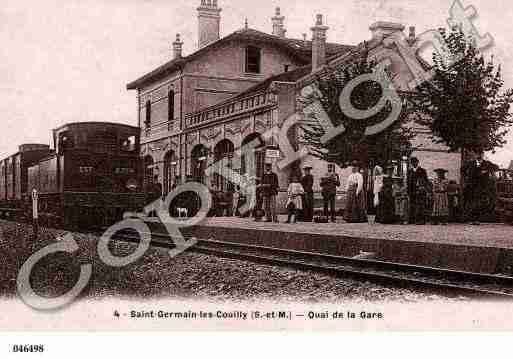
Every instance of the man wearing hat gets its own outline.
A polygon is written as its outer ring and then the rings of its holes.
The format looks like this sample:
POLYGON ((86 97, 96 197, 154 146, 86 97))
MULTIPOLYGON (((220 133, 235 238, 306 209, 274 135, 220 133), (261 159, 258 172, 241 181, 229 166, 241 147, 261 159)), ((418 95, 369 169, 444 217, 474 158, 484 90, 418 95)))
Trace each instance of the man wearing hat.
POLYGON ((495 171, 493 164, 485 160, 482 153, 471 153, 473 160, 464 164, 462 171, 465 177, 464 185, 465 185, 463 192, 464 196, 465 217, 474 225, 479 225, 482 218, 485 218, 487 213, 493 212, 495 205, 495 186, 492 173, 495 171))
POLYGON ((265 163, 265 172, 262 178, 261 185, 264 202, 264 209, 266 217, 266 222, 273 222, 278 223, 278 220, 276 210, 276 197, 278 194, 279 185, 277 173, 272 172, 272 163, 265 163))
POLYGON ((433 181, 433 213, 432 211, 433 224, 447 224, 449 213, 449 198, 448 194, 449 182, 445 177, 445 175, 448 171, 442 168, 434 169, 434 171, 438 177, 433 181))
POLYGON ((324 217, 331 217, 331 222, 336 222, 336 218, 335 203, 336 199, 337 187, 340 186, 340 180, 338 175, 335 171, 335 164, 328 164, 328 171, 321 180, 320 184, 324 203, 324 217))
POLYGON ((313 191, 314 178, 311 173, 312 167, 307 165, 304 169, 304 175, 301 179, 301 183, 305 192, 303 196, 303 221, 307 222, 311 222, 313 219, 314 192, 313 191))
POLYGON ((408 195, 410 199, 410 206, 409 210, 410 224, 426 224, 426 218, 425 211, 427 199, 427 193, 429 185, 429 181, 426 170, 420 166, 420 161, 414 157, 410 161, 411 167, 408 171, 408 195))

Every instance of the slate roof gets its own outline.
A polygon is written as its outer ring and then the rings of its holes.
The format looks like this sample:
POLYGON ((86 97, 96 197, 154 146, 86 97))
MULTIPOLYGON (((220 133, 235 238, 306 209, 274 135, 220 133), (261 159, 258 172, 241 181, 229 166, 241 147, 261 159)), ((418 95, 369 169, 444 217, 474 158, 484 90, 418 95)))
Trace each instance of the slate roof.
MULTIPOLYGON (((244 29, 236 31, 225 37, 208 45, 189 55, 181 58, 172 60, 159 67, 127 85, 128 90, 136 89, 147 83, 163 77, 183 67, 188 62, 215 48, 232 41, 254 41, 268 43, 280 47, 289 52, 305 65, 311 64, 311 41, 296 39, 284 38, 269 34, 250 28, 244 29)), ((349 51, 354 48, 353 46, 333 43, 327 43, 326 52, 328 58, 340 55, 349 51)))

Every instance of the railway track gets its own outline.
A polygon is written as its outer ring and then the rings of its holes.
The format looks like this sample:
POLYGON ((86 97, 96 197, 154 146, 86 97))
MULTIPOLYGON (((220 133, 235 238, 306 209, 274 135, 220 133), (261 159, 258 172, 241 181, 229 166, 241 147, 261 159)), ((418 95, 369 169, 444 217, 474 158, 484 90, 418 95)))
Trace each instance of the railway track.
MULTIPOLYGON (((308 271, 312 271, 337 277, 352 278, 357 280, 410 289, 414 289, 442 294, 446 296, 464 296, 474 298, 513 300, 513 277, 498 275, 475 273, 414 265, 353 258, 314 253, 244 244, 208 239, 198 239, 197 244, 189 249, 189 251, 226 258, 235 259, 270 265, 288 267, 308 271)), ((169 236, 152 234, 152 246, 166 248, 174 248, 169 236)), ((124 236, 118 239, 131 242, 138 241, 138 238, 124 236)))

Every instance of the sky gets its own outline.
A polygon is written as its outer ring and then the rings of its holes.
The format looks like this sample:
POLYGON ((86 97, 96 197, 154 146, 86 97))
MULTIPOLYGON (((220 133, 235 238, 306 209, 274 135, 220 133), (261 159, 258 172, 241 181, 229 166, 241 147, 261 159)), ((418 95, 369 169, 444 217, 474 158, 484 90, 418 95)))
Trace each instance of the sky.
MULTIPOLYGON (((196 9, 201 0, 2 0, 0 11, 0 112, 3 125, 0 143, 0 159, 17 151, 18 145, 24 143, 49 143, 51 129, 66 123, 80 121, 106 121, 137 125, 136 92, 126 90, 126 84, 171 59, 173 42, 177 32, 182 35, 185 56, 197 48, 197 26, 196 9)), ((240 0, 217 0, 222 10, 221 37, 243 27, 246 17, 250 27, 270 33, 272 29, 271 19, 276 6, 280 6, 284 16, 288 37, 299 38, 306 32, 310 39, 316 13, 325 14, 329 28, 327 41, 354 44, 370 38, 369 24, 379 20, 399 22, 407 26, 415 26, 418 33, 446 25, 452 0, 415 1, 411 0, 267 0, 252 1, 240 0)), ((480 33, 491 33, 495 43, 485 54, 493 54, 496 62, 503 65, 506 87, 513 87, 513 2, 505 0, 462 0, 464 6, 473 5, 478 12, 474 22, 480 33)), ((488 157, 505 167, 513 159, 513 129, 508 136, 508 145, 488 157)))

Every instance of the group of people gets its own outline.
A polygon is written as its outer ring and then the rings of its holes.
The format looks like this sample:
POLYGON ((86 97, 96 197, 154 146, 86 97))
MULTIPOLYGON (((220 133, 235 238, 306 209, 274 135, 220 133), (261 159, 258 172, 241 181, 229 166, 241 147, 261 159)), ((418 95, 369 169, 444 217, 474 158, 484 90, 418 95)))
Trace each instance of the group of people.
MULTIPOLYGON (((287 223, 296 223, 299 219, 303 222, 312 222, 314 218, 314 178, 311 172, 313 168, 306 165, 303 176, 292 175, 288 186, 286 207, 288 214, 287 223)), ((257 203, 253 213, 256 220, 261 220, 264 216, 266 222, 278 222, 277 209, 277 197, 279 190, 278 175, 272 171, 272 164, 266 164, 263 176, 257 182, 257 203)), ((363 178, 357 166, 353 166, 353 173, 348 179, 347 190, 349 194, 344 219, 350 222, 357 222, 366 216, 363 195, 363 178)), ((324 210, 323 212, 325 221, 336 222, 337 216, 336 201, 338 188, 341 184, 339 175, 336 173, 334 164, 328 164, 327 173, 320 179, 320 184, 324 210)))
MULTIPOLYGON (((365 178, 361 166, 356 162, 351 163, 352 172, 347 179, 345 208, 343 218, 345 222, 353 223, 376 222, 384 224, 415 224, 422 225, 430 221, 434 224, 446 224, 451 221, 459 221, 466 212, 465 218, 477 225, 484 210, 487 195, 483 192, 491 188, 487 184, 490 170, 485 162, 479 157, 464 165, 465 186, 460 197, 460 186, 454 181, 450 181, 446 178, 447 170, 442 168, 434 169, 435 178, 430 180, 427 172, 420 164, 418 158, 411 158, 408 167, 407 177, 394 176, 394 167, 375 166, 370 175, 365 178)), ((286 207, 288 214, 287 223, 294 223, 298 221, 309 222, 316 220, 324 222, 337 222, 337 190, 342 184, 333 164, 328 164, 328 170, 320 179, 320 185, 323 202, 323 215, 314 219, 314 178, 311 166, 304 167, 302 176, 292 175, 288 186, 286 207)), ((277 209, 277 198, 279 190, 279 182, 277 174, 273 172, 271 164, 265 164, 265 174, 257 181, 257 202, 253 214, 256 219, 268 222, 278 222, 277 209)), ((240 206, 240 195, 234 198, 235 207, 240 206)), ((236 207, 233 212, 238 212, 236 207)))
POLYGON ((421 167, 418 158, 411 158, 406 183, 402 177, 393 177, 393 167, 389 167, 386 172, 380 166, 376 166, 373 171, 372 190, 370 196, 372 200, 369 205, 369 215, 375 218, 376 222, 387 224, 399 223, 425 225, 430 218, 433 224, 447 224, 458 203, 458 190, 454 182, 450 182, 446 177, 447 170, 442 168, 435 169, 436 177, 433 181, 429 180, 427 171, 421 167))
MULTIPOLYGON (((287 191, 287 200, 286 205, 288 216, 286 223, 297 223, 298 219, 304 222, 312 222, 314 218, 314 179, 311 166, 307 166, 303 169, 304 173, 303 176, 292 175, 287 191)), ((263 198, 264 210, 263 210, 267 222, 278 222, 276 210, 276 198, 279 189, 278 176, 272 171, 272 164, 266 164, 265 171, 260 185, 256 188, 261 189, 261 194, 263 198)), ((328 171, 322 179, 320 184, 324 203, 324 213, 326 218, 330 217, 334 223, 336 220, 336 201, 337 189, 340 185, 340 179, 338 175, 335 171, 334 165, 330 164, 328 167, 328 171)))

